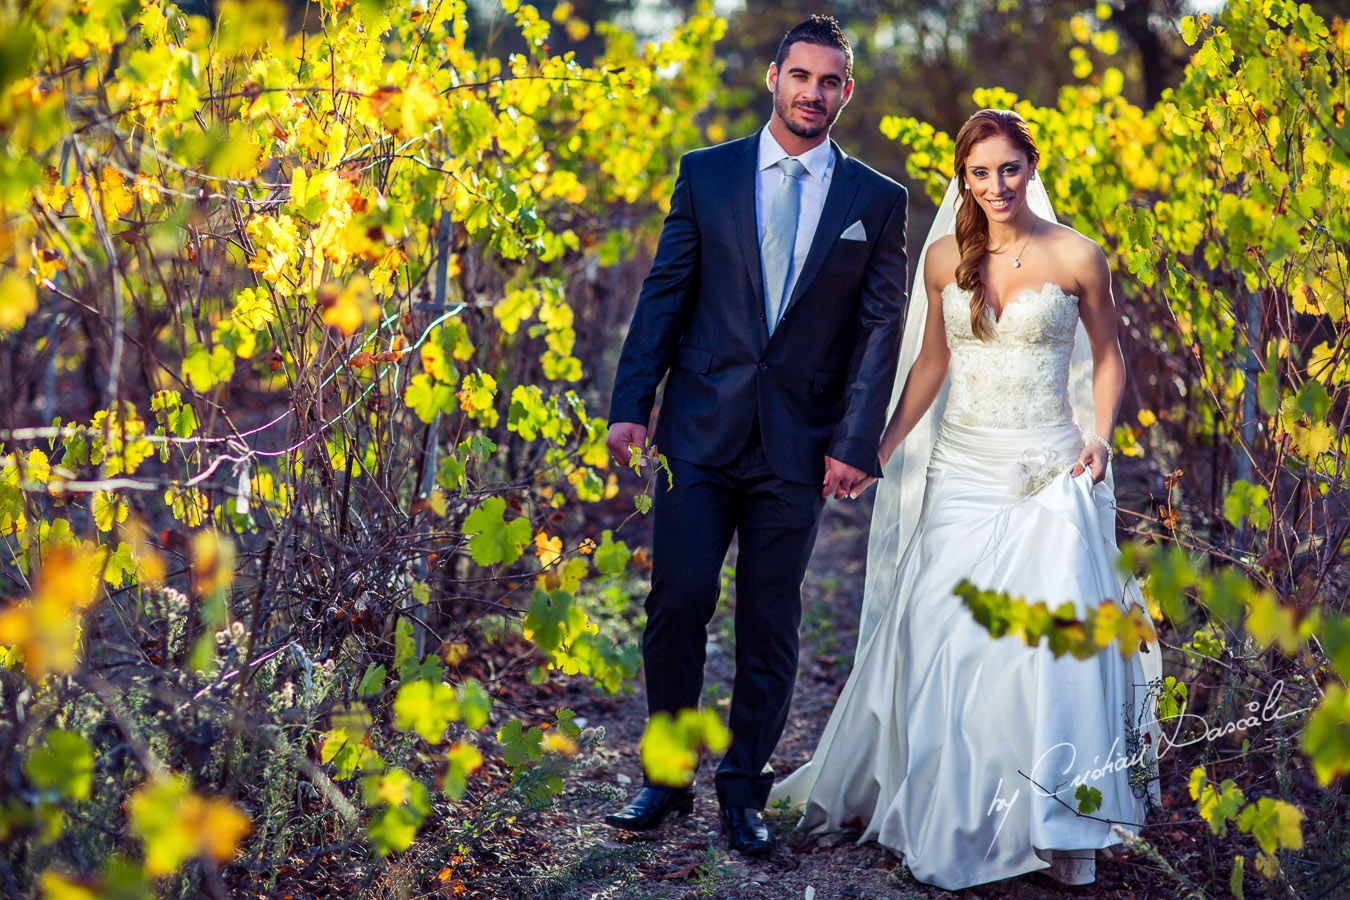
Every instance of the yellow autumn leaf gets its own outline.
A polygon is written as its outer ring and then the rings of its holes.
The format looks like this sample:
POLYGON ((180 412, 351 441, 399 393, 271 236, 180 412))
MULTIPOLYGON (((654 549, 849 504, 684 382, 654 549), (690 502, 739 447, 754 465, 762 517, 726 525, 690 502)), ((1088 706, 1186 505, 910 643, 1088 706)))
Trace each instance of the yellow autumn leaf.
POLYGON ((46 187, 43 193, 43 199, 53 211, 60 212, 64 207, 69 195, 67 186, 61 183, 59 171, 54 166, 46 166, 43 171, 43 179, 46 187))
POLYGON ((163 876, 174 872, 188 859, 204 857, 218 863, 228 862, 236 855, 239 843, 251 828, 250 817, 229 801, 218 797, 208 797, 191 790, 180 775, 152 777, 126 803, 132 827, 145 843, 145 871, 152 876, 163 876))
POLYGON ((162 583, 167 573, 167 567, 163 557, 150 541, 148 527, 140 517, 124 518, 120 531, 120 538, 128 545, 132 558, 137 562, 137 581, 157 585, 162 583))
POLYGON ((41 875, 42 893, 44 900, 99 900, 100 893, 97 887, 77 881, 70 877, 48 870, 41 875))
POLYGON ((82 183, 76 182, 68 187, 69 200, 77 215, 80 219, 87 222, 92 221, 91 207, 88 195, 82 183))
POLYGON ((299 257, 300 242, 296 220, 285 214, 276 216, 255 216, 249 220, 246 229, 256 248, 256 253, 249 263, 249 268, 260 273, 263 278, 276 284, 277 289, 286 295, 291 292, 287 276, 295 273, 299 257))
POLYGON ((562 539, 558 537, 549 538, 542 529, 535 538, 536 551, 542 567, 547 568, 560 559, 562 548, 562 539))
POLYGON ((1254 836, 1265 853, 1272 854, 1281 849, 1303 849, 1302 823, 1305 816, 1300 809, 1287 802, 1268 797, 1263 797, 1244 808, 1238 818, 1238 829, 1254 836))
POLYGON ((1290 297, 1295 312, 1304 315, 1317 315, 1323 312, 1317 300, 1316 293, 1311 285, 1304 283, 1290 292, 1290 297))
POLYGON ((1300 425, 1294 425, 1289 433, 1297 453, 1307 459, 1311 459, 1329 450, 1335 442, 1335 433, 1333 428, 1324 421, 1310 427, 1304 427, 1300 425))
MULTIPOLYGON (((146 204, 157 204, 161 202, 162 196, 160 186, 142 175, 138 175, 133 184, 132 189, 146 204)), ((147 7, 148 10, 154 7, 147 7)))
POLYGON ((403 806, 411 797, 411 776, 405 771, 398 769, 394 769, 384 775, 379 779, 375 793, 379 800, 393 806, 403 806))
POLYGON ((126 177, 121 171, 111 166, 104 166, 101 181, 101 196, 105 219, 112 219, 128 214, 134 205, 134 196, 126 187, 126 177))
POLYGON ((424 76, 412 72, 407 78, 404 87, 390 86, 380 87, 371 94, 369 100, 372 111, 379 117, 388 130, 405 139, 421 134, 429 123, 441 116, 443 108, 442 99, 434 84, 424 76))
POLYGON ((468 777, 482 766, 483 758, 480 751, 473 745, 462 739, 450 747, 447 755, 448 765, 443 787, 444 792, 454 801, 462 797, 467 787, 468 777))
POLYGON ((116 524, 126 521, 128 514, 128 507, 125 501, 116 495, 101 491, 94 493, 91 499, 91 508, 96 526, 100 531, 110 531, 116 524))
POLYGON ((577 743, 566 735, 554 730, 550 730, 544 733, 541 742, 541 748, 547 752, 569 757, 575 757, 579 751, 577 743))
POLYGON ((642 739, 640 749, 644 771, 654 783, 675 787, 684 787, 692 783, 700 749, 706 748, 714 753, 721 753, 730 743, 730 733, 712 708, 698 709, 682 709, 676 718, 665 712, 654 713, 650 718, 642 739))
POLYGON ((134 203, 134 196, 126 187, 126 176, 112 165, 103 166, 100 178, 95 182, 92 172, 69 187, 70 200, 79 218, 85 221, 92 221, 92 199, 100 200, 100 211, 105 222, 111 221, 129 213, 134 203))
POLYGON ((496 380, 491 375, 478 373, 467 375, 462 382, 462 389, 456 393, 463 410, 471 413, 490 409, 496 397, 496 380))
POLYGON ((424 371, 437 381, 442 383, 453 384, 457 378, 453 365, 448 362, 445 352, 440 343, 432 341, 425 341, 418 350, 424 371))
POLYGON ((35 448, 29 454, 26 462, 25 473, 27 479, 45 485, 51 478, 51 467, 48 456, 41 449, 35 448))
POLYGON ((232 318, 243 326, 257 331, 264 328, 276 318, 275 308, 265 288, 245 288, 236 295, 232 318))
POLYGON ((323 286, 317 293, 317 298, 322 310, 321 316, 325 324, 338 329, 345 336, 352 334, 365 323, 376 321, 379 312, 369 281, 365 276, 357 276, 342 287, 332 283, 323 286))
POLYGON ((440 116, 442 107, 441 97, 434 84, 424 76, 415 73, 409 75, 403 94, 400 128, 401 136, 408 137, 420 133, 428 123, 440 116))
POLYGON ((446 665, 453 668, 459 665, 468 655, 470 649, 468 644, 463 642, 447 642, 441 647, 440 654, 446 665))
POLYGON ((55 276, 57 272, 66 270, 66 265, 57 252, 31 245, 33 265, 38 281, 45 281, 55 276))
POLYGON ((47 553, 36 581, 36 589, 30 597, 0 612, 0 646, 17 648, 22 655, 26 676, 35 684, 51 673, 64 674, 76 670, 79 661, 77 654, 82 616, 98 597, 102 556, 85 548, 75 549, 63 546, 47 553))
POLYGON ((37 311, 36 291, 30 279, 24 275, 11 270, 0 277, 0 331, 15 330, 21 328, 28 316, 37 311))
POLYGON ((434 488, 427 496, 427 503, 431 510, 438 516, 443 517, 447 514, 448 508, 448 501, 443 491, 438 488, 434 488))
POLYGON ((1264 647, 1276 645, 1287 655, 1293 656, 1298 650, 1308 629, 1300 625, 1293 608, 1282 604, 1274 594, 1268 591, 1254 592, 1248 601, 1246 627, 1254 639, 1264 647))
POLYGON ((203 530, 194 535, 192 542, 192 570, 194 591, 200 596, 209 596, 228 589, 234 577, 235 547, 228 538, 213 530, 203 530))

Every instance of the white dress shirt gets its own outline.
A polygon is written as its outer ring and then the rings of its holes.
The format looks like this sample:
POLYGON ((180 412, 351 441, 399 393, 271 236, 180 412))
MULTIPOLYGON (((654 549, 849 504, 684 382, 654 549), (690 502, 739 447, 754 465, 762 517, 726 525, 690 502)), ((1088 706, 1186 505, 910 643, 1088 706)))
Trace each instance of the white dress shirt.
MULTIPOLYGON (((834 152, 828 139, 796 158, 805 167, 805 171, 799 178, 799 203, 798 220, 792 260, 785 287, 784 306, 791 297, 812 243, 828 190, 834 167, 834 152)), ((765 125, 760 134, 756 188, 757 228, 759 243, 763 244, 765 225, 774 193, 784 177, 777 165, 778 161, 789 156, 765 125)))

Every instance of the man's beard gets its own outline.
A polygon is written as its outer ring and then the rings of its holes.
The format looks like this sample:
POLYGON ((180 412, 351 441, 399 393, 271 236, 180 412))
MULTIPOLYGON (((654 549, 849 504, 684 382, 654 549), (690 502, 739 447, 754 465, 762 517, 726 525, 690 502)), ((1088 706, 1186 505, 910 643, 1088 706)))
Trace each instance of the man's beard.
POLYGON ((794 121, 789 115, 791 110, 775 91, 774 101, 775 109, 780 118, 791 132, 799 137, 806 138, 814 138, 828 131, 837 119, 840 110, 835 110, 832 116, 826 106, 817 107, 825 114, 819 124, 813 126, 794 121))

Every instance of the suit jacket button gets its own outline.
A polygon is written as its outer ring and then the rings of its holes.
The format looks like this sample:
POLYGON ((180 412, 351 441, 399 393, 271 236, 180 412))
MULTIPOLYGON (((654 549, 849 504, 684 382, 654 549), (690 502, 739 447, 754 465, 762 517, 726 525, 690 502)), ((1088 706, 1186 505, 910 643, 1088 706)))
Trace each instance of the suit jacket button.
POLYGON ((761 362, 758 367, 760 371, 767 371, 769 368, 769 364, 766 362, 761 362))

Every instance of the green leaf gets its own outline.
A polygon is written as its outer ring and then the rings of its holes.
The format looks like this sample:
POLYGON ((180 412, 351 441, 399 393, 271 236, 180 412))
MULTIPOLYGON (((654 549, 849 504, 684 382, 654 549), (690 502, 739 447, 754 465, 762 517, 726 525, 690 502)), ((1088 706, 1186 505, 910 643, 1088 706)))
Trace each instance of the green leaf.
POLYGON ((472 435, 460 444, 461 451, 465 451, 478 458, 482 458, 496 452, 498 448, 496 443, 486 435, 477 433, 472 435))
POLYGON ((1297 850, 1303 847, 1301 824, 1304 817, 1302 811, 1289 803, 1269 797, 1263 797, 1244 808, 1238 818, 1238 828, 1254 836, 1265 853, 1272 854, 1279 849, 1297 850))
POLYGON ((602 543, 595 551, 594 556, 596 567, 602 575, 611 576, 617 575, 623 572, 631 557, 631 553, 623 541, 613 542, 611 530, 605 530, 602 534, 602 543))
POLYGON ((418 829, 430 811, 430 799, 426 787, 403 769, 394 768, 382 774, 370 776, 364 780, 364 792, 367 805, 378 806, 380 810, 372 819, 367 833, 380 854, 406 850, 415 838, 418 829))
POLYGON ((682 709, 676 718, 665 712, 657 712, 650 717, 641 742, 641 756, 645 774, 655 783, 672 787, 686 787, 692 784, 700 751, 706 749, 713 753, 721 753, 730 742, 730 734, 713 709, 705 708, 701 710, 682 709))
POLYGON ((1321 422, 1325 417, 1331 406, 1331 400, 1325 388, 1321 382, 1314 380, 1309 380, 1301 386, 1295 398, 1295 403, 1299 411, 1303 413, 1306 418, 1313 422, 1321 422))
POLYGON ((492 699, 481 683, 474 679, 470 679, 456 687, 456 696, 460 711, 460 716, 465 727, 471 730, 479 730, 487 724, 493 705, 492 699))
POLYGON ((82 801, 89 797, 92 782, 93 754, 90 744, 78 733, 53 728, 45 734, 42 746, 33 751, 25 762, 25 769, 35 788, 48 800, 82 801))
POLYGON ((416 654, 415 627, 409 618, 400 618, 395 630, 395 663, 401 680, 408 682, 419 679, 433 681, 442 679, 444 669, 437 657, 433 653, 422 659, 416 654))
POLYGON ((395 631, 394 665, 401 670, 409 662, 417 662, 416 645, 414 635, 414 625, 409 619, 400 617, 396 624, 395 631))
POLYGON ((1268 507, 1269 493, 1266 487, 1258 484, 1254 485, 1244 480, 1237 480, 1233 485, 1224 502, 1224 517, 1235 527, 1242 528, 1243 521, 1249 518, 1254 528, 1263 530, 1269 526, 1271 519, 1271 514, 1268 507))
POLYGON ((1196 583, 1196 574, 1189 557, 1182 548, 1174 546, 1156 557, 1149 566, 1142 587, 1157 604, 1165 616, 1174 622, 1184 622, 1187 616, 1187 590, 1196 583))
POLYGON ((385 683, 387 672, 383 665, 376 666, 373 662, 367 666, 356 692, 358 696, 372 696, 379 693, 385 683))
POLYGON ((525 637, 535 643, 545 654, 554 656, 565 655, 568 639, 582 630, 587 622, 586 614, 574 605, 571 596, 559 589, 550 593, 537 589, 534 593, 522 625, 525 637))
POLYGON ((408 809, 401 807, 387 807, 372 817, 366 833, 377 851, 382 855, 406 850, 412 845, 422 820, 408 809))
POLYGON ((1102 793, 1096 788, 1083 784, 1078 786, 1074 796, 1078 803, 1078 812, 1083 815, 1089 815, 1101 808, 1102 802, 1102 793))
MULTIPOLYGON (((533 441, 544 431, 551 418, 550 411, 546 408, 540 388, 533 385, 518 385, 513 389, 508 414, 508 429, 519 434, 527 441, 533 441)), ((558 431, 555 427, 553 436, 557 437, 558 431)))
POLYGON ((1223 781, 1218 787, 1208 782, 1202 767, 1195 767, 1188 784, 1192 799, 1198 801, 1197 806, 1200 815, 1209 825, 1213 833, 1221 837, 1226 834, 1228 820, 1234 818, 1242 807, 1245 798, 1242 792, 1231 779, 1223 781))
POLYGON ((219 344, 210 350, 201 344, 194 344, 183 359, 182 366, 183 373, 197 392, 204 393, 232 376, 234 368, 234 355, 229 349, 219 344))
POLYGON ((1332 616, 1323 623, 1319 637, 1326 654, 1332 665, 1343 680, 1350 680, 1350 616, 1332 616))
POLYGON ((1180 24, 1180 29, 1181 35, 1186 44, 1193 46, 1196 42, 1199 33, 1200 27, 1195 16, 1189 15, 1182 18, 1180 24))
POLYGON ((395 723, 401 729, 415 731, 431 745, 440 743, 449 724, 459 717, 460 709, 453 690, 448 684, 419 680, 401 685, 394 704, 395 723))
POLYGON ((465 474, 466 468, 465 463, 453 455, 448 455, 441 460, 438 473, 438 482, 446 491, 459 491, 465 484, 465 474))
POLYGON ((497 740, 503 746, 503 763, 515 769, 542 758, 542 744, 543 730, 535 726, 524 732, 520 720, 511 720, 497 732, 497 740))
POLYGON ((1165 676, 1157 703, 1159 721, 1168 721, 1182 714, 1186 709, 1188 702, 1188 687, 1186 683, 1178 680, 1173 676, 1165 676))
POLYGON ((465 792, 469 775, 482 766, 483 758, 478 749, 464 741, 460 741, 453 744, 447 755, 448 765, 443 787, 444 793, 453 800, 458 801, 465 792))
POLYGON ((118 543, 116 549, 110 549, 103 575, 105 582, 114 585, 121 585, 125 579, 136 574, 138 567, 128 543, 123 541, 118 543))
POLYGON ((1328 683, 1322 698, 1309 717, 1300 740, 1305 753, 1311 762, 1318 781, 1324 785, 1329 785, 1339 776, 1350 773, 1350 691, 1340 684, 1328 683))
POLYGON ((498 563, 513 563, 520 557, 523 549, 531 540, 531 530, 529 520, 521 516, 508 523, 504 520, 506 504, 501 497, 489 497, 480 508, 469 515, 464 524, 464 533, 475 535, 469 541, 470 554, 479 565, 490 565, 498 563))
POLYGON ((164 390, 156 393, 151 402, 152 411, 163 428, 165 434, 171 434, 181 438, 191 437, 196 431, 198 426, 193 406, 183 404, 179 392, 174 390, 164 390))
POLYGON ((404 394, 404 401, 424 423, 430 423, 438 412, 445 413, 453 412, 455 407, 455 395, 453 386, 436 381, 426 374, 420 374, 412 377, 404 394))

